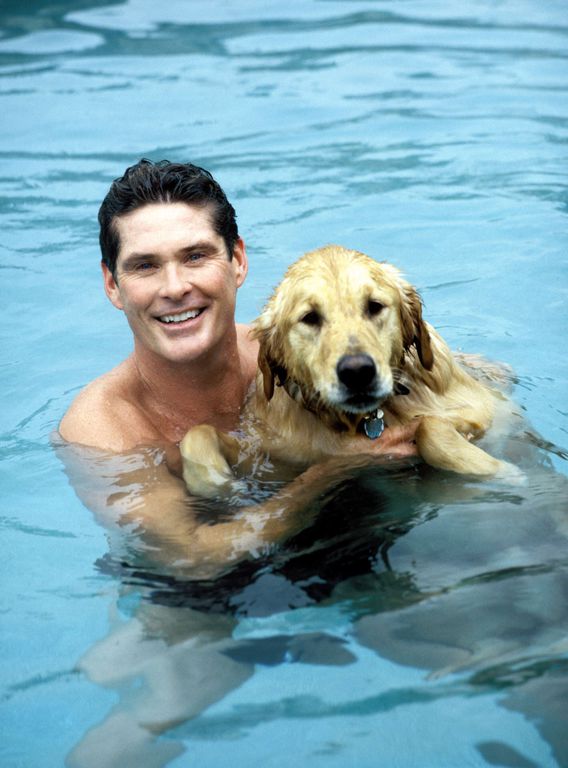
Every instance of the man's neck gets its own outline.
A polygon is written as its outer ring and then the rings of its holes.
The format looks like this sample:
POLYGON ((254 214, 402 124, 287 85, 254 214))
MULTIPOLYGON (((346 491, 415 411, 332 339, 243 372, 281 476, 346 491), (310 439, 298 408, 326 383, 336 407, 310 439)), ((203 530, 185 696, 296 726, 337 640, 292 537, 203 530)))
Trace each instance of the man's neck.
POLYGON ((168 361, 137 345, 129 361, 138 399, 138 405, 145 409, 146 416, 167 439, 177 442, 192 425, 207 422, 225 431, 235 427, 250 382, 247 373, 243 368, 237 343, 236 333, 226 339, 222 349, 185 364, 168 361))

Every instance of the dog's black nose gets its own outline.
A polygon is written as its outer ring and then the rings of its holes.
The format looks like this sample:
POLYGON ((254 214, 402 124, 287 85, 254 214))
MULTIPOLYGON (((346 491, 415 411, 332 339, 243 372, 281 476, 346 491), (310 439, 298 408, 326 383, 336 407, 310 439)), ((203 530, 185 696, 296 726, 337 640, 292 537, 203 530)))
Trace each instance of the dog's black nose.
POLYGON ((352 391, 361 391, 367 388, 372 382, 376 375, 376 367, 372 358, 366 354, 357 354, 353 355, 345 355, 341 357, 337 364, 337 375, 342 384, 352 391))

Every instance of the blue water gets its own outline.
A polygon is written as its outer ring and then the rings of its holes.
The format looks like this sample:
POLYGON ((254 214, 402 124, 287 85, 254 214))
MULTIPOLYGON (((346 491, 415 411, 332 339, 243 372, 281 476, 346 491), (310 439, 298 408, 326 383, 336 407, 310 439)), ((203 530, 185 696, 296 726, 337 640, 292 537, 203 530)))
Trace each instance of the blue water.
POLYGON ((1 465, 2 509, 1 764, 10 768, 202 766, 457 768, 464 766, 567 767, 568 611, 566 472, 566 298, 568 90, 568 19, 564 0, 468 0, 437 2, 371 0, 209 1, 98 3, 88 0, 2 0, 0 7, 0 189, 3 346, 1 465), (50 443, 50 435, 79 388, 127 356, 132 341, 123 318, 105 299, 100 281, 96 213, 111 180, 141 156, 193 161, 212 170, 235 203, 252 270, 239 298, 238 320, 252 319, 289 263, 305 250, 332 241, 396 263, 422 291, 427 317, 454 347, 510 363, 518 376, 513 395, 546 445, 528 449, 520 459, 530 480, 525 488, 510 489, 413 470, 367 475, 333 499, 326 520, 273 559, 257 563, 198 595, 160 573, 139 571, 113 558, 113 541, 78 499, 50 443))

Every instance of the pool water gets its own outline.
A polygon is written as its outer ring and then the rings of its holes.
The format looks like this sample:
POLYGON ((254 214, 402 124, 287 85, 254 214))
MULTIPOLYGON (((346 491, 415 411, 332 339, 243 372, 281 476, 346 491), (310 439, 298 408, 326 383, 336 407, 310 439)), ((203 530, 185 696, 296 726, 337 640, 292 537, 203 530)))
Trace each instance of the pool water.
POLYGON ((424 3, 417 0, 186 1, 97 3, 92 0, 3 0, 0 10, 1 269, 4 318, 2 369, 2 683, 0 761, 7 768, 206 766, 450 768, 488 766, 556 768, 568 765, 566 714, 568 695, 567 427, 566 300, 568 89, 568 27, 564 0, 468 0, 424 3), (423 294, 426 315, 453 347, 509 363, 517 374, 513 393, 535 436, 507 449, 528 475, 526 487, 472 482, 415 466, 369 471, 331 495, 314 525, 270 557, 254 559, 218 581, 190 583, 128 558, 129 532, 106 531, 77 498, 49 439, 76 392, 129 354, 131 341, 125 321, 104 298, 100 277, 96 213, 111 180, 142 156, 195 162, 212 170, 235 205, 252 268, 239 297, 238 320, 252 320, 289 263, 304 251, 333 241, 397 264, 423 294))

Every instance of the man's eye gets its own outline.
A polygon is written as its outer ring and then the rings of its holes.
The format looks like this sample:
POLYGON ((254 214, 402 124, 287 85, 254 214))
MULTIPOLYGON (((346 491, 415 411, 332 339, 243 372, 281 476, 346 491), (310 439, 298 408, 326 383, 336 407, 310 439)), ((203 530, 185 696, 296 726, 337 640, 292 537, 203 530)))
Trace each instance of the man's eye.
POLYGON ((190 263, 194 263, 204 258, 204 254, 200 252, 195 252, 187 255, 186 261, 190 263))
POLYGON ((150 262, 141 262, 136 265, 135 269, 139 272, 143 272, 148 271, 152 269, 154 265, 150 262))

